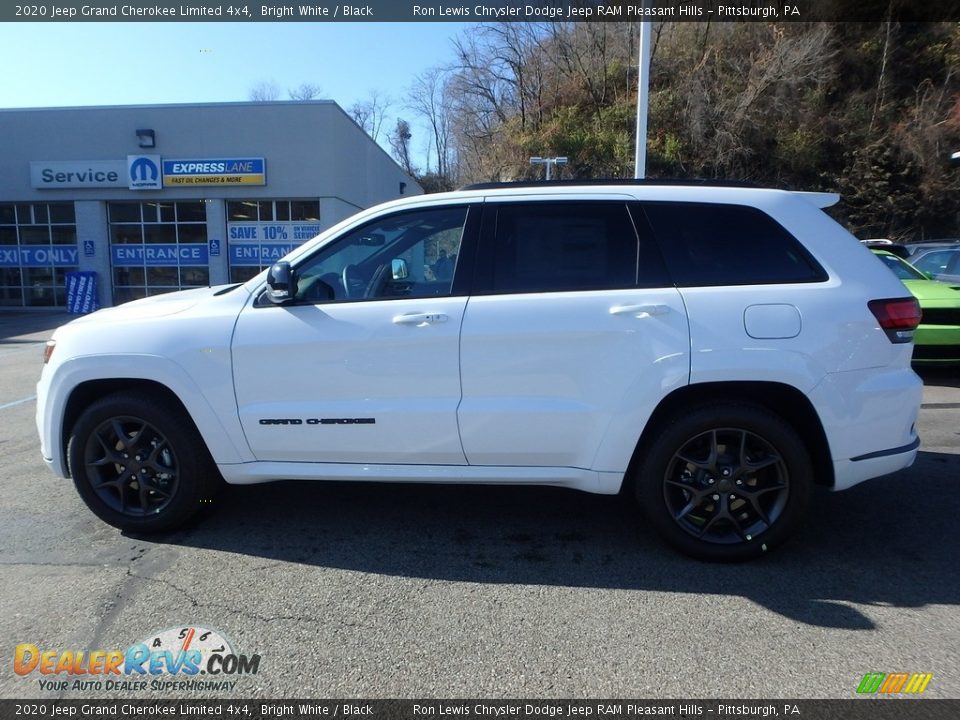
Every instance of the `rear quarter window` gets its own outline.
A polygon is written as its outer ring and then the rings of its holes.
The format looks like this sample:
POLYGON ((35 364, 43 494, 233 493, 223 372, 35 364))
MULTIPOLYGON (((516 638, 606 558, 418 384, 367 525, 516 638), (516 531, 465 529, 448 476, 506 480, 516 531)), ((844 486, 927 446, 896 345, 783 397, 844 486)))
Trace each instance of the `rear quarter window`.
POLYGON ((664 256, 669 271, 675 283, 680 287, 824 282, 828 279, 827 274, 799 241, 782 226, 764 212, 750 206, 704 203, 643 203, 642 207, 664 256))

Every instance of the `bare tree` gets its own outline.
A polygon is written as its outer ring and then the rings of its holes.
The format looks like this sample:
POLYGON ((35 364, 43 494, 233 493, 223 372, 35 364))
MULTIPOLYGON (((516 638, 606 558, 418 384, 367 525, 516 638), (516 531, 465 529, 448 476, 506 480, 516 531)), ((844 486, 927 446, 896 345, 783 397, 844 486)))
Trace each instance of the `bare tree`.
POLYGON ((357 123, 376 143, 379 139, 386 114, 392 103, 389 97, 382 95, 374 89, 367 100, 354 103, 350 109, 350 115, 357 123))
POLYGON ((451 120, 447 111, 448 103, 446 99, 447 91, 447 71, 441 68, 433 68, 417 76, 410 90, 410 107, 427 121, 431 130, 433 150, 436 154, 436 174, 442 178, 451 179, 451 120))
POLYGON ((274 80, 262 81, 250 88, 248 95, 250 100, 254 102, 270 102, 279 100, 281 92, 279 85, 274 80))
POLYGON ((415 175, 415 169, 412 164, 410 149, 410 142, 412 138, 412 134, 409 123, 401 118, 398 118, 393 132, 388 139, 393 152, 394 157, 399 163, 406 173, 411 175, 415 175))
POLYGON ((322 89, 320 85, 309 83, 301 83, 297 88, 288 90, 289 99, 296 101, 305 101, 317 98, 322 95, 322 89))

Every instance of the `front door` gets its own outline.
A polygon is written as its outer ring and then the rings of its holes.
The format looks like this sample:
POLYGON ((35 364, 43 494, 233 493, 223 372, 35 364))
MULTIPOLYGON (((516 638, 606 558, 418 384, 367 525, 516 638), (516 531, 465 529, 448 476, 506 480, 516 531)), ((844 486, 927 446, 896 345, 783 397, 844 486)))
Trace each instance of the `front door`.
POLYGON ((258 460, 279 461, 408 464, 465 464, 455 413, 461 397, 459 369, 459 332, 467 300, 456 280, 468 272, 468 263, 459 261, 469 210, 463 205, 388 214, 347 232, 295 265, 299 284, 295 302, 280 307, 257 298, 239 316, 232 346, 235 388, 240 419, 252 451, 258 460))

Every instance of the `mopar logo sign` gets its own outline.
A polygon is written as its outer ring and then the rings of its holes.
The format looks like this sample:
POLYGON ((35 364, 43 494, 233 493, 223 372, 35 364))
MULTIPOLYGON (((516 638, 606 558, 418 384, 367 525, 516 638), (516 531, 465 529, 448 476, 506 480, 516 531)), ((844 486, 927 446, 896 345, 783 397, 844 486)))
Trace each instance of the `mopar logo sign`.
POLYGON ((133 156, 127 156, 128 174, 128 187, 132 190, 149 190, 154 189, 158 190, 162 188, 162 179, 160 171, 160 157, 143 155, 133 156))

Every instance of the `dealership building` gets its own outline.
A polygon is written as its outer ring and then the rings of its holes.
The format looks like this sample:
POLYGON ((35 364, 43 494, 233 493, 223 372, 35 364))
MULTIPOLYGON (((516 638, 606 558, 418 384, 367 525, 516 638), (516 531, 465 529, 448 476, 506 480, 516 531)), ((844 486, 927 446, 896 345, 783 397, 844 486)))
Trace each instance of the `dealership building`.
POLYGON ((84 271, 97 280, 96 296, 101 307, 178 289, 246 280, 299 244, 363 208, 403 196, 422 193, 422 189, 333 101, 309 101, 0 110, 0 307, 65 306, 67 272, 84 271))

